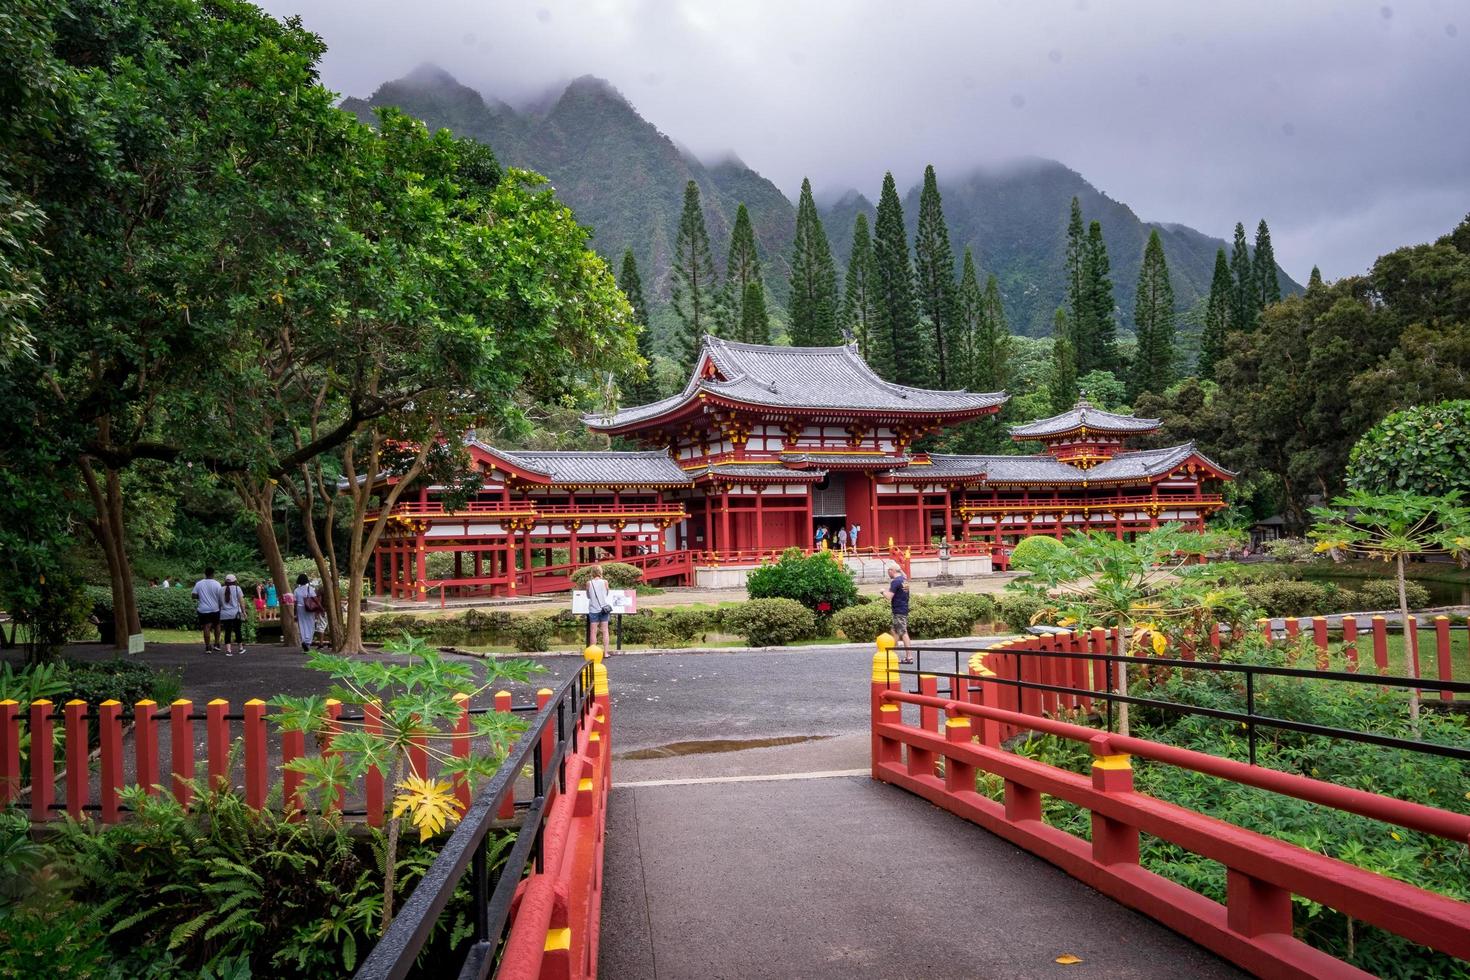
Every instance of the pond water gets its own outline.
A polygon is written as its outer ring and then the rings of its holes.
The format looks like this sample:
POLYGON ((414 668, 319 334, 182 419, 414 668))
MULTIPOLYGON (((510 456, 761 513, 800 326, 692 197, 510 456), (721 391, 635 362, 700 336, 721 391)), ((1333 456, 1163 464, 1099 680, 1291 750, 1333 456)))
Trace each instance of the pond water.
MULTIPOLYGON (((1417 579, 1417 583, 1421 585, 1430 593, 1431 606, 1470 605, 1470 583, 1417 579)), ((1345 590, 1357 590, 1367 579, 1354 576, 1312 576, 1312 580, 1327 583, 1332 583, 1345 590)), ((1388 579, 1393 576, 1386 574, 1382 578, 1388 579)))

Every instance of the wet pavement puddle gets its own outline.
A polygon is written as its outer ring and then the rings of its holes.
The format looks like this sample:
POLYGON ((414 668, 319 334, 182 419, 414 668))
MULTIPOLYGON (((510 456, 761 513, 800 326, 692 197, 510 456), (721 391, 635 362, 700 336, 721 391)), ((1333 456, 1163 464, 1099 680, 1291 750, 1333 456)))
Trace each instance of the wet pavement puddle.
POLYGON ((828 735, 807 735, 741 739, 698 740, 677 742, 650 748, 636 750, 621 754, 617 758, 627 760, 650 760, 692 755, 740 751, 750 749, 784 746, 823 740, 833 737, 828 735))

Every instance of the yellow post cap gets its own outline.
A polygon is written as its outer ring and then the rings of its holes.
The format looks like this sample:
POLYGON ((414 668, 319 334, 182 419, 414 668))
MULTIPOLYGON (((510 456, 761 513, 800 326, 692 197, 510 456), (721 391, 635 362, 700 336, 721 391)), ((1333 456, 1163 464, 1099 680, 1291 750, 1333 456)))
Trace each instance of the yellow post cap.
POLYGON ((602 696, 610 694, 608 679, 607 668, 600 662, 595 662, 594 669, 594 679, 593 690, 594 696, 602 696))
POLYGON ((584 659, 596 663, 602 663, 605 653, 601 645, 588 645, 584 650, 584 659))
POLYGON ((875 638, 875 644, 880 651, 893 649, 896 645, 896 639, 892 634, 885 631, 875 638))
POLYGON ((948 718, 946 721, 946 728, 971 727, 970 719, 957 717, 958 718, 948 718))
POLYGON ((897 656, 889 649, 880 649, 873 657, 871 679, 872 683, 886 684, 896 679, 894 675, 898 668, 897 656))

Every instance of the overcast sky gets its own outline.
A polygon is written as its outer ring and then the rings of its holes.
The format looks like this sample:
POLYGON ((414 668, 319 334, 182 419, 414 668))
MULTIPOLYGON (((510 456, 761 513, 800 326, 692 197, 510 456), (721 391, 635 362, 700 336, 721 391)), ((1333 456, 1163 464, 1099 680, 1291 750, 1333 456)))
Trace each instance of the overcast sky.
POLYGON ((1227 239, 1235 222, 1269 221, 1278 260, 1301 283, 1315 262, 1329 279, 1364 270, 1383 251, 1438 237, 1470 212, 1470 5, 1464 2, 1342 3, 1297 0, 1206 2, 1090 0, 940 3, 929 0, 687 0, 264 0, 266 10, 298 15, 327 41, 323 80, 339 93, 362 96, 425 61, 438 63, 468 85, 513 102, 585 73, 607 78, 657 127, 705 159, 733 152, 793 197, 804 174, 820 191, 856 187, 875 199, 883 171, 891 168, 905 189, 931 161, 942 173, 1027 155, 1059 159, 1147 220, 1179 222, 1227 239))

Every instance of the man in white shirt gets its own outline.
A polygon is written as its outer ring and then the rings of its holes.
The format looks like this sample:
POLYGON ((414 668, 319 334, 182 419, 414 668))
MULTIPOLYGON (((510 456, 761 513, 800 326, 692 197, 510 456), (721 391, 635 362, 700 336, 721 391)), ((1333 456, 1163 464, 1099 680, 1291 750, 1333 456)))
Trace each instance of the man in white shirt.
POLYGON ((194 585, 192 593, 196 600, 199 627, 203 635, 205 654, 220 651, 220 614, 224 599, 224 588, 214 577, 216 572, 211 566, 204 569, 204 577, 194 585))

